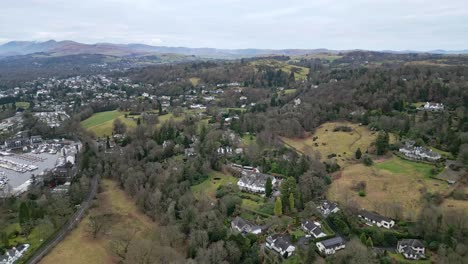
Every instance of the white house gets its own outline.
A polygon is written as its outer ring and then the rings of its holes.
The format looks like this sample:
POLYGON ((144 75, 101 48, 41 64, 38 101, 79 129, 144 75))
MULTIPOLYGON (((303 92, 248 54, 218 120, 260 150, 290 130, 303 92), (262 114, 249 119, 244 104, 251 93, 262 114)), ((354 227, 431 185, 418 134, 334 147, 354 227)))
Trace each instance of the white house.
POLYGON ((391 219, 380 215, 376 213, 367 211, 365 210, 361 210, 358 215, 359 217, 365 221, 367 225, 371 226, 375 225, 379 227, 383 227, 388 229, 392 228, 395 224, 394 220, 391 219))
POLYGON ((236 218, 232 220, 231 225, 231 229, 237 232, 244 233, 249 233, 257 235, 262 233, 262 228, 259 226, 254 225, 248 221, 238 216, 236 218))
POLYGON ((441 103, 436 103, 426 102, 424 105, 424 110, 435 111, 440 111, 444 110, 444 105, 441 103))
POLYGON ((337 205, 336 203, 325 200, 322 200, 317 208, 322 214, 326 217, 332 213, 335 213, 339 211, 340 210, 337 205))
POLYGON ((397 242, 397 251, 401 254, 407 259, 417 260, 423 258, 425 258, 425 249, 424 245, 420 240, 414 239, 404 239, 397 242))
POLYGON ((302 222, 301 226, 303 230, 316 238, 324 237, 327 235, 322 231, 321 226, 321 225, 319 222, 306 220, 302 222))
POLYGON ((316 245, 319 251, 324 254, 329 255, 335 254, 335 252, 341 249, 344 249, 346 245, 345 246, 345 242, 343 238, 338 236, 333 238, 321 241, 316 243, 316 245))
POLYGON ((15 247, 11 248, 13 249, 8 250, 7 249, 5 254, 0 256, 0 264, 12 264, 14 263, 23 256, 28 249, 30 245, 28 244, 22 244, 15 247))
POLYGON ((292 255, 296 248, 292 245, 291 237, 287 234, 283 235, 279 234, 274 234, 276 235, 269 236, 266 240, 266 247, 275 251, 281 255, 282 256, 286 258, 292 255))
POLYGON ((248 191, 256 193, 265 193, 265 186, 268 178, 270 178, 273 186, 276 182, 276 180, 273 176, 265 174, 252 172, 243 171, 242 173, 243 177, 239 180, 237 184, 240 190, 244 191, 248 191))

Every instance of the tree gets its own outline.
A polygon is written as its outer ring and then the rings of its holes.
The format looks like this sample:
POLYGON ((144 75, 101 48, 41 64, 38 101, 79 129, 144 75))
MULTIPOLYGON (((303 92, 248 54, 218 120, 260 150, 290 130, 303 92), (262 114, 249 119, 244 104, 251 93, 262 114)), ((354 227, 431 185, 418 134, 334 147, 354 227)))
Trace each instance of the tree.
POLYGON ((362 155, 362 153, 359 147, 355 153, 355 157, 356 159, 360 159, 362 155))
POLYGON ((368 238, 366 242, 366 246, 370 248, 374 247, 373 246, 373 242, 371 237, 368 237, 368 238))
POLYGON ((124 134, 126 131, 126 125, 118 118, 114 120, 113 125, 113 132, 116 134, 124 134))
POLYGON ((4 231, 0 233, 1 243, 2 241, 3 248, 9 248, 9 241, 8 234, 4 231))
POLYGON ((363 232, 360 236, 360 240, 362 243, 362 244, 366 245, 366 234, 363 232))
POLYGON ((120 229, 115 232, 113 232, 112 237, 110 243, 110 247, 113 253, 119 257, 123 260, 125 260, 127 254, 131 243, 133 240, 136 234, 136 230, 134 229, 124 229, 120 230, 120 229))
POLYGON ((282 211, 282 202, 280 198, 278 197, 277 196, 274 208, 274 212, 276 216, 281 217, 283 212, 282 211))
POLYGON ((19 210, 19 220, 20 224, 24 224, 30 221, 30 213, 29 208, 26 202, 21 202, 19 210))
POLYGON ((103 213, 105 214, 99 214, 91 215, 89 218, 88 225, 88 229, 87 231, 91 234, 94 239, 96 239, 100 233, 104 231, 107 226, 110 214, 103 213))
POLYGON ((377 153, 378 155, 382 155, 386 153, 388 151, 389 147, 389 135, 387 132, 383 131, 380 131, 378 135, 375 142, 376 146, 377 153))
POLYGON ((271 197, 272 191, 273 191, 272 188, 272 181, 270 177, 268 177, 265 185, 265 193, 266 197, 271 197))
POLYGON ((373 162, 373 161, 370 156, 366 155, 364 155, 363 160, 363 164, 366 166, 372 166, 373 162))
POLYGON ((294 194, 292 193, 290 193, 289 198, 289 207, 291 211, 293 211, 295 207, 294 202, 295 201, 294 198, 294 194))

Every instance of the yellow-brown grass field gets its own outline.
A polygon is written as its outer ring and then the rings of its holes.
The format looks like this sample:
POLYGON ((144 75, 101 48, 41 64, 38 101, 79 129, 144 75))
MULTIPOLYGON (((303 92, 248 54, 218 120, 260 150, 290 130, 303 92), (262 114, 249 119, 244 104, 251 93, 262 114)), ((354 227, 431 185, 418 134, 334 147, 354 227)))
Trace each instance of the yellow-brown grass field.
MULTIPOLYGON (((326 161, 328 155, 335 154, 338 156, 332 160, 336 160, 340 166, 347 165, 351 162, 353 162, 355 153, 359 147, 364 154, 368 148, 369 149, 377 137, 377 133, 368 129, 367 127, 347 122, 327 122, 318 127, 313 134, 305 138, 287 138, 283 137, 282 139, 286 144, 300 152, 310 156, 314 157, 316 152, 320 153, 321 159, 326 161), (352 128, 352 132, 333 132, 334 128, 338 126, 347 126, 352 128), (314 142, 313 140, 314 136, 318 138, 314 142)), ((391 134, 390 141, 394 142, 394 138, 391 134)))
POLYGON ((352 203, 357 203, 359 207, 374 211, 386 216, 391 217, 402 216, 413 221, 417 216, 421 208, 421 199, 425 192, 446 194, 450 191, 447 183, 445 182, 432 179, 428 176, 432 166, 430 165, 403 160, 395 156, 387 160, 377 163, 370 167, 365 166, 362 164, 356 164, 348 166, 334 176, 334 180, 327 194, 328 199, 345 204, 352 203), (352 190, 352 187, 361 181, 366 183, 365 197, 360 197, 357 191, 352 190))
POLYGON ((94 240, 87 231, 87 227, 89 218, 85 217, 75 229, 56 247, 40 262, 43 264, 53 264, 57 263, 80 264, 116 263, 117 259, 113 256, 109 246, 110 236, 114 230, 123 229, 130 229, 137 230, 137 236, 142 238, 156 229, 157 225, 153 222, 145 215, 138 211, 134 203, 126 193, 118 187, 116 182, 109 180, 102 180, 103 191, 98 196, 98 206, 92 209, 90 213, 106 211, 113 214, 112 220, 109 222, 110 227, 105 234, 94 240))

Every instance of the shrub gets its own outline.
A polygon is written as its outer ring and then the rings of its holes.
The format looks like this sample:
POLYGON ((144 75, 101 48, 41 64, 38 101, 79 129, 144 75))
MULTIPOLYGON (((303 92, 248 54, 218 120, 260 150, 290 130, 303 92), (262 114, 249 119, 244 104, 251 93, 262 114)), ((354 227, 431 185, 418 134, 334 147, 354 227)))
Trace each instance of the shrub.
POLYGON ((373 160, 369 157, 371 156, 365 155, 363 158, 363 164, 366 166, 372 166, 373 164, 373 160))
POLYGON ((358 191, 360 192, 358 193, 360 197, 365 197, 366 195, 365 191, 361 190, 362 191, 358 191))

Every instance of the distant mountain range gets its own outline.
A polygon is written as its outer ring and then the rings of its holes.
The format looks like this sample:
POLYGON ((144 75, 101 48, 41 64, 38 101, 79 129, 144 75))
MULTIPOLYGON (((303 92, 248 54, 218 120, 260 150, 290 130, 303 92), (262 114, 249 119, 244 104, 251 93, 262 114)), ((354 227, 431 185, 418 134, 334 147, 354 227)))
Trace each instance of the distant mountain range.
MULTIPOLYGON (((0 45, 0 57, 34 54, 35 53, 44 53, 51 56, 60 56, 82 54, 96 54, 118 56, 135 56, 153 54, 170 53, 193 56, 216 58, 231 58, 250 57, 272 55, 278 55, 297 56, 309 54, 324 53, 337 53, 346 51, 331 50, 325 49, 284 49, 280 50, 266 49, 226 49, 204 48, 171 47, 161 46, 154 46, 142 44, 116 44, 108 43, 86 44, 73 41, 60 41, 50 40, 45 42, 27 41, 13 41, 0 45)), ((416 51, 395 51, 385 50, 380 52, 393 53, 423 53, 446 54, 468 54, 468 50, 452 51, 440 50, 436 50, 424 52, 416 51)))

